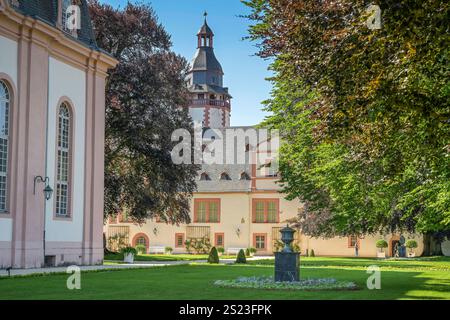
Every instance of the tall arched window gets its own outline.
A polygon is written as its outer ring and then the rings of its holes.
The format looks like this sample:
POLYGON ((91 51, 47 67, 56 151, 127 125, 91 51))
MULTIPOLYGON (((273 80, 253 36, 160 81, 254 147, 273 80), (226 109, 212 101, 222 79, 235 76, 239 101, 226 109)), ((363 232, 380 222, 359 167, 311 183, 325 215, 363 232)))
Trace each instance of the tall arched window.
POLYGON ((56 215, 62 217, 70 217, 71 214, 70 209, 71 190, 70 186, 71 172, 71 128, 72 124, 70 111, 67 104, 64 103, 59 106, 57 141, 57 148, 56 197, 56 215))
POLYGON ((10 98, 10 94, 8 88, 4 82, 0 80, 0 212, 4 212, 7 211, 8 179, 8 158, 9 136, 9 120, 10 98))

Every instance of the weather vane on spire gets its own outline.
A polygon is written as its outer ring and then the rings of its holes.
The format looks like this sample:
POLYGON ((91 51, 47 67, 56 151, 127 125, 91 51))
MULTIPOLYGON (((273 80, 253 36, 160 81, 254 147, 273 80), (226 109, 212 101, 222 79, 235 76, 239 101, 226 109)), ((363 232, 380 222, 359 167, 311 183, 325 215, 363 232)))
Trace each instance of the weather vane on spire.
POLYGON ((206 19, 208 14, 206 10, 205 10, 203 16, 204 14, 205 23, 206 21, 206 19))

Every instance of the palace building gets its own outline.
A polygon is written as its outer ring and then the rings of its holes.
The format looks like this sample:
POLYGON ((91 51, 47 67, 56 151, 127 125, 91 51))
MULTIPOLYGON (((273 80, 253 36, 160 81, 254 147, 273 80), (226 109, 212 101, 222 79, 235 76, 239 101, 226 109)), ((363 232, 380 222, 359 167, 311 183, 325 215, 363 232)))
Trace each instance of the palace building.
POLYGON ((117 61, 97 48, 86 0, 75 1, 67 0, 0 0, 0 268, 28 268, 72 264, 100 264, 103 260, 103 215, 105 79, 109 68, 115 67, 117 61), (69 28, 67 21, 75 11, 69 14, 71 4, 76 4, 79 23, 76 28, 69 28))
MULTIPOLYGON (((114 249, 114 242, 118 239, 133 246, 143 245, 149 253, 164 252, 164 247, 171 247, 174 253, 187 253, 186 241, 200 239, 208 239, 211 245, 224 248, 225 252, 236 253, 240 249, 255 248, 258 255, 271 255, 278 248, 280 241, 280 229, 286 225, 286 221, 296 216, 303 205, 297 200, 287 201, 276 182, 279 178, 270 162, 266 165, 260 165, 249 160, 262 151, 259 143, 252 143, 247 140, 243 145, 232 144, 234 151, 244 153, 244 163, 224 164, 203 164, 197 178, 197 190, 194 194, 191 204, 191 223, 179 226, 167 224, 157 219, 148 219, 144 225, 138 225, 126 220, 126 214, 120 214, 116 219, 110 219, 104 230, 110 249, 114 249)), ((228 89, 223 84, 224 72, 214 52, 214 33, 205 20, 197 35, 197 49, 187 77, 187 83, 191 96, 189 111, 195 123, 203 126, 203 140, 228 142, 225 131, 232 130, 239 134, 244 135, 255 128, 249 127, 230 127, 231 105, 231 96, 228 89)), ((360 256, 376 256, 378 250, 375 246, 375 241, 383 237, 390 243, 386 255, 393 255, 395 246, 402 238, 398 235, 381 235, 367 236, 363 238, 347 237, 328 239, 318 239, 305 236, 296 232, 295 241, 302 253, 313 250, 316 255, 345 256, 354 256, 356 246, 360 256)), ((422 252, 422 247, 418 247, 417 253, 422 252)), ((207 149, 209 144, 205 144, 202 149, 207 149)))

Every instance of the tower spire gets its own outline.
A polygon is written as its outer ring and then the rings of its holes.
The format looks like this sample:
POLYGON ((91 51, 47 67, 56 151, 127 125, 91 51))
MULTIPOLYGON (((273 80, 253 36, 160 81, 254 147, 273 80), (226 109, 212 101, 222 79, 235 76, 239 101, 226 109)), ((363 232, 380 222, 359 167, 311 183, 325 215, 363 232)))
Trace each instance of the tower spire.
POLYGON ((208 26, 207 21, 207 16, 208 14, 206 10, 203 15, 204 17, 204 23, 197 34, 198 40, 198 47, 213 47, 213 42, 214 34, 210 27, 208 26))

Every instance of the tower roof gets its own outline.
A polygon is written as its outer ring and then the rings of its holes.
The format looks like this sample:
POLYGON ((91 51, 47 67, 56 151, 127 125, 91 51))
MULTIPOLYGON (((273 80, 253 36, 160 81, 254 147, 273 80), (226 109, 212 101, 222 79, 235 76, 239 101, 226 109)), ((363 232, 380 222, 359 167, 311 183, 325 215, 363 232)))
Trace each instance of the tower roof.
POLYGON ((205 10, 204 15, 204 23, 202 27, 200 29, 197 34, 198 36, 201 35, 214 36, 214 34, 211 28, 208 26, 207 21, 207 16, 208 14, 205 10))
POLYGON ((214 34, 212 30, 208 25, 206 19, 205 20, 203 25, 200 29, 197 34, 198 35, 209 35, 214 36, 214 34))
POLYGON ((221 65, 217 59, 214 53, 213 48, 209 47, 201 47, 198 48, 194 57, 191 64, 191 71, 216 71, 223 72, 221 65))

